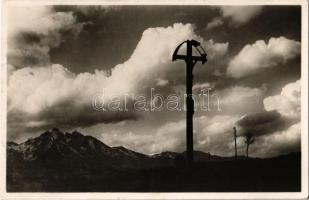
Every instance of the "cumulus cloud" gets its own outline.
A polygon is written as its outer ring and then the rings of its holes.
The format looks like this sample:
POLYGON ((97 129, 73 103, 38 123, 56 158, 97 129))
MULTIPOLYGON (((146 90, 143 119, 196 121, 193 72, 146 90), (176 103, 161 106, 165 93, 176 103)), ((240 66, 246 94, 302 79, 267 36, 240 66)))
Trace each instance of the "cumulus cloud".
POLYGON ((186 121, 184 120, 180 120, 176 122, 169 122, 159 127, 155 134, 154 138, 156 138, 156 143, 151 146, 151 153, 159 153, 163 151, 178 151, 180 152, 185 150, 185 143, 186 121))
POLYGON ((206 30, 210 30, 217 27, 221 26, 224 24, 225 20, 227 20, 231 23, 228 23, 233 27, 237 27, 239 26, 247 23, 252 19, 261 13, 263 7, 261 6, 216 6, 216 7, 220 12, 220 16, 215 17, 211 19, 211 21, 207 23, 206 30))
POLYGON ((223 23, 224 23, 222 18, 220 17, 216 17, 214 18, 207 24, 206 29, 207 30, 209 30, 217 27, 223 25, 223 23))
POLYGON ((299 122, 290 126, 288 129, 281 131, 274 132, 273 134, 267 135, 257 138, 255 143, 253 144, 251 148, 252 156, 265 157, 272 157, 293 152, 300 152, 301 148, 301 127, 300 122, 299 122))
POLYGON ((153 142, 153 135, 149 134, 138 134, 135 132, 129 131, 123 132, 125 131, 114 130, 110 130, 112 131, 101 133, 101 138, 103 142, 110 146, 123 146, 129 149, 148 154, 151 154, 151 149, 153 149, 151 145, 157 144, 153 142))
MULTIPOLYGON (((250 155, 258 157, 269 157, 300 151, 300 123, 287 123, 285 118, 275 111, 269 112, 265 111, 260 113, 252 114, 241 117, 237 115, 216 115, 211 117, 203 116, 194 116, 194 149, 199 151, 210 152, 211 154, 223 156, 234 156, 234 146, 233 127, 237 125, 237 135, 242 136, 247 131, 251 131, 255 136, 255 141, 250 149, 250 155)), ((160 153, 164 151, 172 151, 181 152, 185 151, 186 137, 186 121, 183 119, 173 122, 168 122, 153 130, 149 129, 152 134, 146 133, 137 133, 129 132, 125 133, 114 131, 108 134, 104 134, 103 141, 112 146, 123 145, 131 149, 151 154, 160 153)), ((237 140, 239 155, 245 154, 246 148, 243 137, 238 137, 237 140)))
POLYGON ((177 151, 181 152, 185 150, 185 136, 186 124, 185 120, 178 120, 180 121, 168 122, 158 127, 147 128, 147 132, 144 131, 140 132, 128 130, 129 131, 115 130, 115 129, 105 132, 101 133, 102 140, 107 144, 111 146, 124 146, 130 149, 134 150, 148 154, 153 154, 160 153, 164 151, 177 151))
POLYGON ((195 90, 200 90, 204 89, 211 88, 211 84, 207 82, 205 83, 197 83, 193 85, 192 89, 195 90))
POLYGON ((293 118, 300 119, 301 105, 301 85, 300 80, 298 80, 295 82, 290 83, 283 87, 281 93, 278 95, 266 97, 263 102, 266 110, 276 110, 282 114, 282 115, 287 117, 289 118, 293 118))
POLYGON ((296 58, 300 53, 300 42, 282 37, 276 38, 270 38, 267 44, 264 40, 259 40, 252 44, 248 44, 229 62, 227 70, 227 75, 235 78, 239 78, 250 75, 254 74, 264 69, 276 66, 280 64, 283 64, 292 59, 296 58))
POLYGON ((216 155, 225 156, 231 156, 234 154, 233 139, 233 132, 232 128, 236 122, 239 117, 238 115, 231 116, 229 115, 215 115, 217 116, 210 117, 202 116, 198 118, 200 119, 193 121, 196 129, 195 135, 196 149, 206 152, 209 152, 216 155))
POLYGON ((170 82, 168 80, 158 79, 157 80, 157 86, 161 86, 161 87, 165 86, 170 82))
POLYGON ((263 93, 263 90, 259 88, 254 88, 239 86, 236 86, 232 87, 226 88, 220 91, 219 94, 221 99, 221 103, 226 104, 233 104, 238 103, 242 101, 250 101, 250 99, 254 98, 256 99, 260 98, 263 93))
MULTIPOLYGON (((153 134, 145 133, 137 133, 129 132, 122 134, 121 132, 113 131, 103 135, 103 141, 112 146, 123 145, 131 149, 149 154, 153 154, 160 153, 164 151, 172 151, 181 152, 185 151, 186 141, 186 122, 184 118, 177 121, 167 122, 159 127, 154 129, 147 130, 153 134)), ((218 115, 213 117, 199 116, 194 117, 194 128, 193 132, 194 136, 194 149, 218 155, 232 155, 234 151, 232 130, 233 124, 238 120, 238 116, 218 115)))
MULTIPOLYGON (((141 93, 153 86, 166 86, 169 81, 167 74, 171 71, 177 72, 184 76, 182 68, 171 62, 171 56, 176 46, 183 41, 189 38, 198 38, 202 42, 207 42, 210 49, 210 54, 215 58, 222 54, 222 50, 226 51, 227 46, 215 43, 214 41, 205 41, 194 33, 194 27, 190 24, 176 24, 168 27, 149 28, 145 30, 136 48, 130 58, 125 62, 116 66, 112 69, 110 74, 97 70, 93 73, 86 73, 74 74, 62 65, 52 64, 39 67, 27 67, 11 72, 8 84, 8 104, 9 118, 14 114, 15 118, 19 112, 37 121, 39 115, 42 120, 49 118, 46 124, 53 125, 62 124, 53 118, 64 119, 58 116, 65 114, 67 118, 71 118, 74 121, 80 121, 82 125, 113 121, 110 116, 114 116, 115 120, 136 119, 136 113, 129 113, 119 112, 116 117, 109 113, 93 114, 91 108, 93 97, 102 94, 102 90, 105 89, 109 96, 119 97, 122 102, 125 94, 136 94, 141 93), (161 77, 159 81, 157 77, 161 77)), ((30 124, 40 124, 40 122, 30 124)), ((72 121, 65 121, 68 123, 72 121)))
POLYGON ((300 81, 298 80, 295 82, 290 83, 283 87, 281 93, 275 96, 266 97, 263 102, 266 111, 258 113, 248 114, 241 117, 236 124, 238 128, 238 134, 243 135, 247 133, 254 134, 256 142, 252 146, 251 152, 253 156, 263 156, 268 157, 300 151, 301 130, 300 121, 300 108, 301 104, 300 97, 300 81))
MULTIPOLYGON (((250 155, 256 157, 272 157, 293 152, 300 152, 300 137, 301 135, 300 122, 288 119, 276 111, 265 111, 263 112, 250 114, 242 116, 235 124, 237 128, 237 136, 243 136, 248 133, 253 134, 255 142, 251 145, 250 149, 250 155)), ((244 137, 238 137, 238 142, 240 149, 244 149, 244 137)))
POLYGON ((217 43, 211 39, 209 41, 205 41, 205 43, 201 46, 206 49, 208 56, 208 60, 211 61, 215 59, 222 58, 222 56, 226 55, 226 54, 228 50, 229 44, 228 42, 222 43, 217 43))
POLYGON ((92 15, 99 15, 97 14, 103 15, 107 14, 110 11, 116 11, 120 10, 120 8, 119 6, 105 5, 95 5, 87 6, 89 5, 85 5, 81 6, 73 6, 70 8, 76 12, 80 12, 87 16, 92 15))
MULTIPOLYGON (((218 97, 222 111, 232 114, 232 113, 241 115, 248 112, 258 112, 263 106, 261 102, 262 102, 265 93, 264 89, 260 88, 254 88, 237 85, 235 86, 227 87, 223 89, 219 90, 214 90, 212 94, 213 97, 218 97)), ((214 101, 212 101, 212 103, 217 103, 214 101)), ((214 106, 211 107, 215 108, 214 106)))
POLYGON ((46 6, 25 7, 19 6, 15 6, 13 7, 9 7, 8 12, 7 30, 8 48, 8 63, 18 68, 37 65, 45 65, 49 63, 49 53, 50 49, 58 46, 62 42, 64 33, 74 36, 78 35, 84 25, 76 22, 76 19, 72 12, 55 12, 52 7, 46 6))
POLYGON ((262 9, 262 6, 219 6, 220 12, 221 10, 222 17, 231 19, 233 24, 235 25, 239 25, 247 23, 249 21, 256 16, 261 13, 262 9))

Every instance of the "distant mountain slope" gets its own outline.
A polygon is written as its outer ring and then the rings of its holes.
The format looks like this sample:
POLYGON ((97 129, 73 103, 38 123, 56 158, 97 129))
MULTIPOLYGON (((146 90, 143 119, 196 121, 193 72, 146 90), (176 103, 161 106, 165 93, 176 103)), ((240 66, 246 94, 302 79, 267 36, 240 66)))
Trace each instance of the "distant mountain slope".
POLYGON ((7 142, 7 191, 12 192, 27 192, 32 191, 65 192, 69 191, 84 192, 96 191, 105 192, 127 191, 131 192, 144 191, 142 192, 169 191, 255 191, 298 191, 300 187, 300 153, 292 154, 269 159, 249 159, 242 157, 235 159, 231 157, 223 158, 199 151, 194 152, 195 161, 193 165, 185 165, 185 152, 180 153, 174 152, 164 152, 150 156, 130 150, 122 146, 110 147, 94 137, 84 135, 76 131, 69 133, 64 133, 55 128, 45 132, 36 138, 32 138, 20 144, 12 142, 7 142))
MULTIPOLYGON (((19 144, 12 142, 8 142, 7 145, 8 155, 12 155, 15 154, 19 156, 25 161, 37 161, 52 162, 57 160, 58 162, 68 160, 72 162, 76 161, 83 162, 87 161, 90 162, 94 161, 101 164, 104 160, 104 166, 124 164, 124 166, 128 166, 130 164, 141 162, 145 164, 150 162, 156 166, 161 160, 163 165, 168 163, 172 164, 175 159, 180 157, 185 158, 185 152, 181 153, 173 152, 164 152, 151 156, 136 152, 128 149, 122 146, 114 147, 110 147, 99 140, 91 136, 86 136, 76 131, 69 133, 62 133, 59 129, 55 128, 42 133, 39 137, 29 139, 23 143, 19 144), (165 161, 169 160, 169 162, 165 161)), ((211 158, 211 154, 198 151, 193 152, 197 160, 208 160, 211 158)))
POLYGON ((120 163, 124 166, 132 165, 133 166, 139 162, 145 162, 151 160, 149 156, 121 147, 110 147, 95 138, 91 136, 86 136, 76 131, 69 133, 62 133, 59 129, 55 128, 45 132, 38 137, 29 139, 21 144, 17 144, 13 142, 8 142, 7 145, 8 157, 13 156, 19 156, 24 161, 48 162, 47 163, 56 161, 59 162, 66 162, 89 163, 107 166, 119 166, 120 163))

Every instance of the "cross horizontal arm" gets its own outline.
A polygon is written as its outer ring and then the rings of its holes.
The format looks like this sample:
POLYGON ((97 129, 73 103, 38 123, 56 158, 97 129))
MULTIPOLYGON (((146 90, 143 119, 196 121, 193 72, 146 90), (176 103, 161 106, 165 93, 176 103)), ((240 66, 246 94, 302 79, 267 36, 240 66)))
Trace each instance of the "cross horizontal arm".
POLYGON ((205 61, 205 58, 204 58, 200 56, 191 56, 189 57, 185 55, 176 55, 174 60, 179 60, 177 59, 182 60, 187 60, 189 58, 193 61, 203 61, 201 62, 205 61))

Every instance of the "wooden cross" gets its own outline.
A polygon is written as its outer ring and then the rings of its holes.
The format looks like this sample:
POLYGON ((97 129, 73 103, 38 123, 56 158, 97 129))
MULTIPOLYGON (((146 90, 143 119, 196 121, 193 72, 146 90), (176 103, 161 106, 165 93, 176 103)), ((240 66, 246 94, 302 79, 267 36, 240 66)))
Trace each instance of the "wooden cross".
POLYGON ((203 48, 201 47, 199 42, 195 40, 189 40, 182 42, 175 50, 173 54, 172 61, 180 60, 184 60, 186 63, 186 95, 187 93, 186 100, 186 106, 187 110, 186 115, 186 142, 187 151, 186 151, 188 163, 192 163, 193 159, 194 161, 193 154, 193 122, 194 106, 194 102, 192 96, 193 72, 194 65, 199 61, 203 64, 208 61, 207 60, 207 55, 203 48), (179 55, 178 52, 180 48, 185 42, 187 44, 186 55, 179 55), (193 47, 197 50, 200 55, 196 56, 192 54, 192 49, 193 47))

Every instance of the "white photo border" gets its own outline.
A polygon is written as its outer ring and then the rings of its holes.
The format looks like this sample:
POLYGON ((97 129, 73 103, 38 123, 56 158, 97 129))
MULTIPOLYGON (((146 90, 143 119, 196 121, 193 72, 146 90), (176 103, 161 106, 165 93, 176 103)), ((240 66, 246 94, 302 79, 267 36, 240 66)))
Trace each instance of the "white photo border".
POLYGON ((0 199, 38 199, 42 200, 53 199, 70 199, 74 200, 85 199, 89 200, 92 199, 307 199, 308 197, 308 1, 306 0, 215 0, 126 0, 39 0, 6 0, 0 1, 1 7, 1 44, 0 54, 1 52, 1 97, 0 102, 1 108, 0 121, 0 159, 1 163, 0 170, 0 199), (301 179, 301 192, 215 192, 192 193, 187 192, 175 193, 113 193, 111 192, 93 193, 12 193, 6 191, 6 143, 7 131, 6 127, 7 119, 7 61, 6 54, 7 50, 6 17, 7 7, 13 5, 29 5, 33 6, 42 5, 129 5, 297 5, 301 6, 301 88, 301 179))

